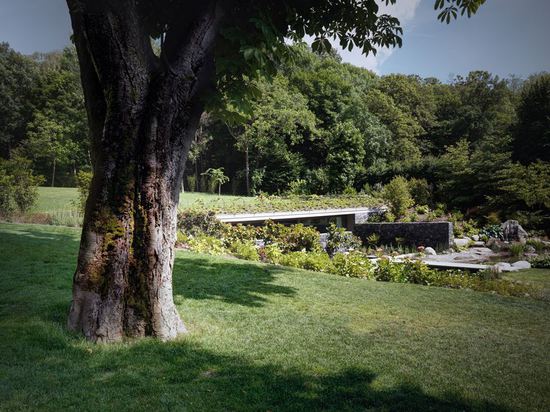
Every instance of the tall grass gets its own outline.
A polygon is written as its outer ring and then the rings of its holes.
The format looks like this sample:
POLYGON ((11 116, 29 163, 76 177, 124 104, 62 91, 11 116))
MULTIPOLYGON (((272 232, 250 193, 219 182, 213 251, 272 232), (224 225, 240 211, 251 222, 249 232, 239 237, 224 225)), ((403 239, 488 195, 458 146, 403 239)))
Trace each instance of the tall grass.
POLYGON ((525 249, 525 245, 521 243, 512 243, 509 247, 509 251, 512 256, 514 257, 518 257, 523 256, 525 249))
POLYGON ((528 239, 526 243, 526 245, 532 246, 534 248, 536 252, 540 254, 540 253, 544 252, 545 249, 548 249, 548 246, 542 241, 538 239, 528 239))
POLYGON ((50 213, 52 225, 60 226, 77 227, 82 226, 83 219, 83 215, 80 211, 76 210, 67 210, 61 210, 55 211, 50 213))

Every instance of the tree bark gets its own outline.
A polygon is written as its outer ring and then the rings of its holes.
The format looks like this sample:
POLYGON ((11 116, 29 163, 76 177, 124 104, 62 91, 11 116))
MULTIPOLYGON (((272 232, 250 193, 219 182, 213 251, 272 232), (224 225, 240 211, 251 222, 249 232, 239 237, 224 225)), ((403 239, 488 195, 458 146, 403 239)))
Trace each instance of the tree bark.
POLYGON ((245 165, 246 185, 246 192, 247 196, 250 196, 250 176, 249 157, 249 150, 248 143, 246 143, 245 150, 245 165))
POLYGON ((52 163, 52 176, 51 187, 54 187, 55 185, 55 181, 56 163, 56 159, 54 156, 52 163))
POLYGON ((134 0, 68 0, 79 60, 89 122, 94 176, 86 206, 79 255, 73 282, 73 297, 68 320, 69 329, 81 332, 90 340, 100 342, 115 342, 127 337, 154 336, 164 340, 173 339, 186 330, 173 302, 172 277, 179 194, 182 182, 185 160, 203 110, 201 95, 211 76, 211 49, 221 13, 215 2, 206 1, 186 28, 179 27, 166 34, 161 58, 157 58, 152 51, 149 37, 143 31, 134 0))

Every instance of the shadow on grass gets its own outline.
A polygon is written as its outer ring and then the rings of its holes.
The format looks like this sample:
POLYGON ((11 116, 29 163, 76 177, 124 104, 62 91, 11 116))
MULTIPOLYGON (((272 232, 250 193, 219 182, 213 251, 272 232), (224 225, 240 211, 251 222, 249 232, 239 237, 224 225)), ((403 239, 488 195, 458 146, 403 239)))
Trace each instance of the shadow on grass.
MULTIPOLYGON (((169 343, 163 343, 149 339, 128 344, 107 346, 91 345, 67 333, 63 326, 70 297, 70 276, 59 275, 74 262, 78 239, 72 235, 34 233, 30 230, 19 235, 0 233, 0 241, 9 243, 8 253, 1 257, 0 268, 5 276, 0 276, 0 409, 5 410, 99 410, 180 410, 299 411, 322 410, 456 411, 481 410, 504 411, 499 405, 462 399, 452 394, 432 395, 413 385, 403 383, 390 388, 380 388, 375 384, 376 374, 363 368, 315 372, 300 370, 292 365, 261 364, 245 356, 229 355, 211 351, 194 342, 192 337, 169 343), (48 264, 31 269, 32 259, 49 260, 48 264), (21 293, 9 293, 7 286, 20 289, 21 293), (36 282, 45 276, 49 282, 36 286, 36 282), (22 256, 26 259, 23 265, 13 265, 22 256), (22 255, 13 256, 18 250, 22 255)), ((274 272, 265 268, 240 262, 212 263, 204 258, 189 255, 177 260, 175 292, 193 299, 220 299, 247 306, 261 305, 263 299, 255 294, 275 293, 292 296, 295 291, 272 284, 274 272)))
POLYGON ((0 400, 8 409, 35 407, 54 410, 81 405, 80 409, 87 410, 91 401, 97 410, 189 410, 206 411, 213 410, 264 411, 341 411, 364 410, 397 411, 506 411, 503 407, 487 402, 476 402, 462 399, 450 393, 439 396, 430 395, 414 385, 404 384, 382 389, 373 384, 376 374, 364 369, 349 369, 335 373, 311 374, 292 368, 284 368, 274 365, 258 365, 240 357, 222 355, 205 350, 198 345, 186 341, 163 343, 147 340, 136 343, 110 347, 87 345, 46 324, 29 323, 16 326, 16 340, 11 342, 1 356, 4 369, 1 378, 0 400), (24 357, 5 358, 23 353, 24 357))
POLYGON ((35 246, 45 249, 54 250, 60 247, 64 248, 67 246, 74 248, 76 254, 80 239, 80 229, 76 229, 59 226, 51 226, 27 224, 5 224, 0 233, 3 243, 7 244, 18 243, 26 247, 35 246), (52 243, 43 242, 48 241, 52 243))
MULTIPOLYGON (((234 259, 226 262, 209 259, 187 252, 178 252, 175 259, 173 281, 174 294, 190 299, 215 299, 246 306, 261 306, 266 300, 265 295, 273 294, 291 297, 296 293, 295 289, 274 284, 275 274, 282 270, 276 266, 263 266, 234 259)), ((51 231, 46 232, 42 226, 34 228, 30 224, 16 230, 7 230, 1 234, 3 241, 12 245, 19 245, 12 257, 19 259, 23 254, 27 255, 31 251, 31 259, 44 264, 56 263, 61 260, 76 266, 76 258, 79 242, 79 232, 66 233, 51 231)), ((67 276, 72 276, 72 272, 68 272, 67 276)))
POLYGON ((279 295, 291 297, 297 292, 294 288, 274 284, 275 274, 282 269, 275 266, 264 266, 248 263, 238 260, 233 260, 226 262, 206 259, 186 252, 184 257, 176 257, 174 269, 174 295, 192 299, 215 299, 246 306, 261 306, 266 300, 265 295, 279 295))

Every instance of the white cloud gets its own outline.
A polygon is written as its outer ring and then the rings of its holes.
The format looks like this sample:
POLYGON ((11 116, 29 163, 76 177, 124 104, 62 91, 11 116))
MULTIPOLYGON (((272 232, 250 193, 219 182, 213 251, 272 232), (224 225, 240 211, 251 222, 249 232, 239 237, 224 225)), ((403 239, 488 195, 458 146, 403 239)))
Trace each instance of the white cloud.
MULTIPOLYGON (((380 67, 393 53, 395 49, 382 48, 378 50, 376 56, 371 54, 364 56, 360 50, 355 49, 350 52, 337 46, 337 48, 344 61, 359 66, 364 67, 377 73, 380 71, 380 67)), ((401 26, 404 27, 413 20, 421 0, 397 0, 396 4, 392 5, 386 6, 384 1, 378 0, 380 7, 379 14, 389 14, 396 17, 400 20, 401 26)))

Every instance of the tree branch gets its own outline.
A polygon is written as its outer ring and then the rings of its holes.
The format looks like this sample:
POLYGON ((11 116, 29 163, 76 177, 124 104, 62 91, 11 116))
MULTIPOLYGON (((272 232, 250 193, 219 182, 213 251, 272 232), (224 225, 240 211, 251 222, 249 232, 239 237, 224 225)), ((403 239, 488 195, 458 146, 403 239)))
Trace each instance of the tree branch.
POLYGON ((179 80, 189 80, 196 77, 195 70, 201 66, 206 56, 210 53, 215 39, 218 34, 219 25, 223 16, 223 11, 220 1, 214 0, 209 1, 205 1, 200 8, 194 10, 194 18, 189 24, 170 28, 166 35, 165 46, 162 52, 171 69, 175 72, 179 80))
POLYGON ((153 52, 148 34, 143 30, 136 7, 135 1, 127 0, 108 1, 104 0, 67 0, 69 7, 74 34, 78 40, 77 49, 86 49, 104 94, 110 100, 106 103, 110 105, 118 101, 132 101, 136 104, 145 97, 142 92, 146 90, 152 70, 156 67, 157 59, 153 52))

